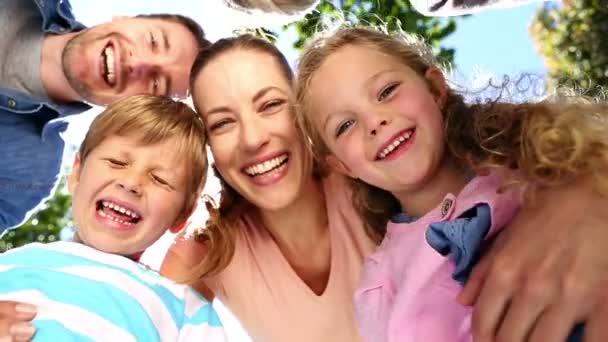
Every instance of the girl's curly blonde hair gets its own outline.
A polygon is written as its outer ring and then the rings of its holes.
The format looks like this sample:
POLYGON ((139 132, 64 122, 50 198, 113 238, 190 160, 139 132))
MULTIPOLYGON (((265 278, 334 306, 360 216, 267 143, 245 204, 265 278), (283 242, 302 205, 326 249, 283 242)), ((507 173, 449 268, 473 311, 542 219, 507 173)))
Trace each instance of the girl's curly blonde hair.
MULTIPOLYGON (((605 193, 608 189, 608 105, 598 100, 594 101, 578 96, 555 95, 542 101, 517 104, 496 100, 483 103, 467 104, 462 96, 448 88, 447 102, 442 111, 444 118, 444 131, 449 159, 453 159, 459 167, 475 170, 493 167, 514 169, 515 181, 527 187, 526 195, 532 195, 535 188, 566 183, 580 177, 592 177, 599 189, 605 193)), ((309 90, 312 78, 328 57, 345 46, 352 45, 365 45, 399 59, 423 78, 428 68, 439 67, 429 46, 417 38, 400 31, 387 33, 372 27, 352 27, 344 26, 326 37, 319 38, 307 47, 299 63, 297 86, 297 115, 300 127, 308 138, 309 148, 321 164, 331 152, 314 124, 309 90)), ((353 201, 358 212, 367 224, 368 235, 378 242, 383 236, 388 219, 401 210, 398 201, 388 192, 358 180, 352 180, 353 192, 353 201)))

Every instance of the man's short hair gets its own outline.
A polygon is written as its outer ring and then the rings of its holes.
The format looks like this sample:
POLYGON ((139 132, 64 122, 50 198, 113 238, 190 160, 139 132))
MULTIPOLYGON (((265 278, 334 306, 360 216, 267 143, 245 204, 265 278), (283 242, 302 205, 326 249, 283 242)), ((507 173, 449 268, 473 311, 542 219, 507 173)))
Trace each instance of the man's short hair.
POLYGON ((192 33, 195 38, 197 45, 198 50, 201 50, 211 45, 211 42, 206 39, 204 31, 201 25, 191 18, 183 15, 177 14, 157 13, 159 14, 145 14, 135 16, 139 18, 158 19, 177 23, 183 25, 188 31, 192 33))

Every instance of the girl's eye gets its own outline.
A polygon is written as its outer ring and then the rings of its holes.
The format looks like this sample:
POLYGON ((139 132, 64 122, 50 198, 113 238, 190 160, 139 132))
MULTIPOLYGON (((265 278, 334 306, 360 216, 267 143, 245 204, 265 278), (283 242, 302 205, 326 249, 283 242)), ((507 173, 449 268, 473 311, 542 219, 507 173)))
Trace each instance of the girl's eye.
POLYGON ((339 124, 337 128, 336 127, 336 132, 335 136, 338 137, 341 135, 349 128, 354 124, 354 120, 350 119, 348 120, 346 120, 339 124))
POLYGON ((392 84, 383 89, 378 96, 378 101, 383 101, 392 95, 394 91, 398 86, 398 84, 392 84))

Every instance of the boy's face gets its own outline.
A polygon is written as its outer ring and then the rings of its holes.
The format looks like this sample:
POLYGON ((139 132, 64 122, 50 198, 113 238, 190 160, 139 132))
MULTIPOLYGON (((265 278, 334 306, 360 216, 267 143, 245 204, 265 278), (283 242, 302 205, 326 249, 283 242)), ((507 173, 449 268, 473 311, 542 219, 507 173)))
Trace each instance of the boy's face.
POLYGON ((73 215, 79 236, 83 243, 99 250, 120 255, 132 255, 145 249, 155 242, 168 228, 179 223, 177 219, 185 204, 187 187, 186 176, 186 167, 176 152, 177 141, 173 138, 151 145, 141 145, 136 137, 110 136, 104 140, 82 161, 77 157, 74 164, 73 172, 68 181, 69 189, 73 196, 73 215))

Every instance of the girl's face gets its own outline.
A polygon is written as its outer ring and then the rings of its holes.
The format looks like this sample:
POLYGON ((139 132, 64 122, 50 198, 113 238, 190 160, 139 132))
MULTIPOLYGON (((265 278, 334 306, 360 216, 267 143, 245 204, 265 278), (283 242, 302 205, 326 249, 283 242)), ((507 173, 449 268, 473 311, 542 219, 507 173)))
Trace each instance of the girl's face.
POLYGON ((395 194, 416 192, 430 180, 440 167, 444 151, 443 120, 440 107, 446 98, 446 85, 441 72, 431 67, 423 78, 398 59, 366 45, 347 45, 330 55, 316 72, 310 83, 310 99, 314 124, 332 153, 327 160, 332 167, 343 173, 395 194), (430 90, 430 85, 437 90, 435 95, 430 90))
POLYGON ((293 202, 301 190, 305 178, 304 147, 301 136, 295 125, 295 120, 292 110, 293 91, 291 83, 284 75, 277 61, 269 54, 252 50, 235 49, 221 54, 204 67, 196 78, 193 96, 194 101, 200 110, 207 128, 209 142, 216 167, 226 182, 251 203, 261 209, 272 210, 284 208, 293 202))

